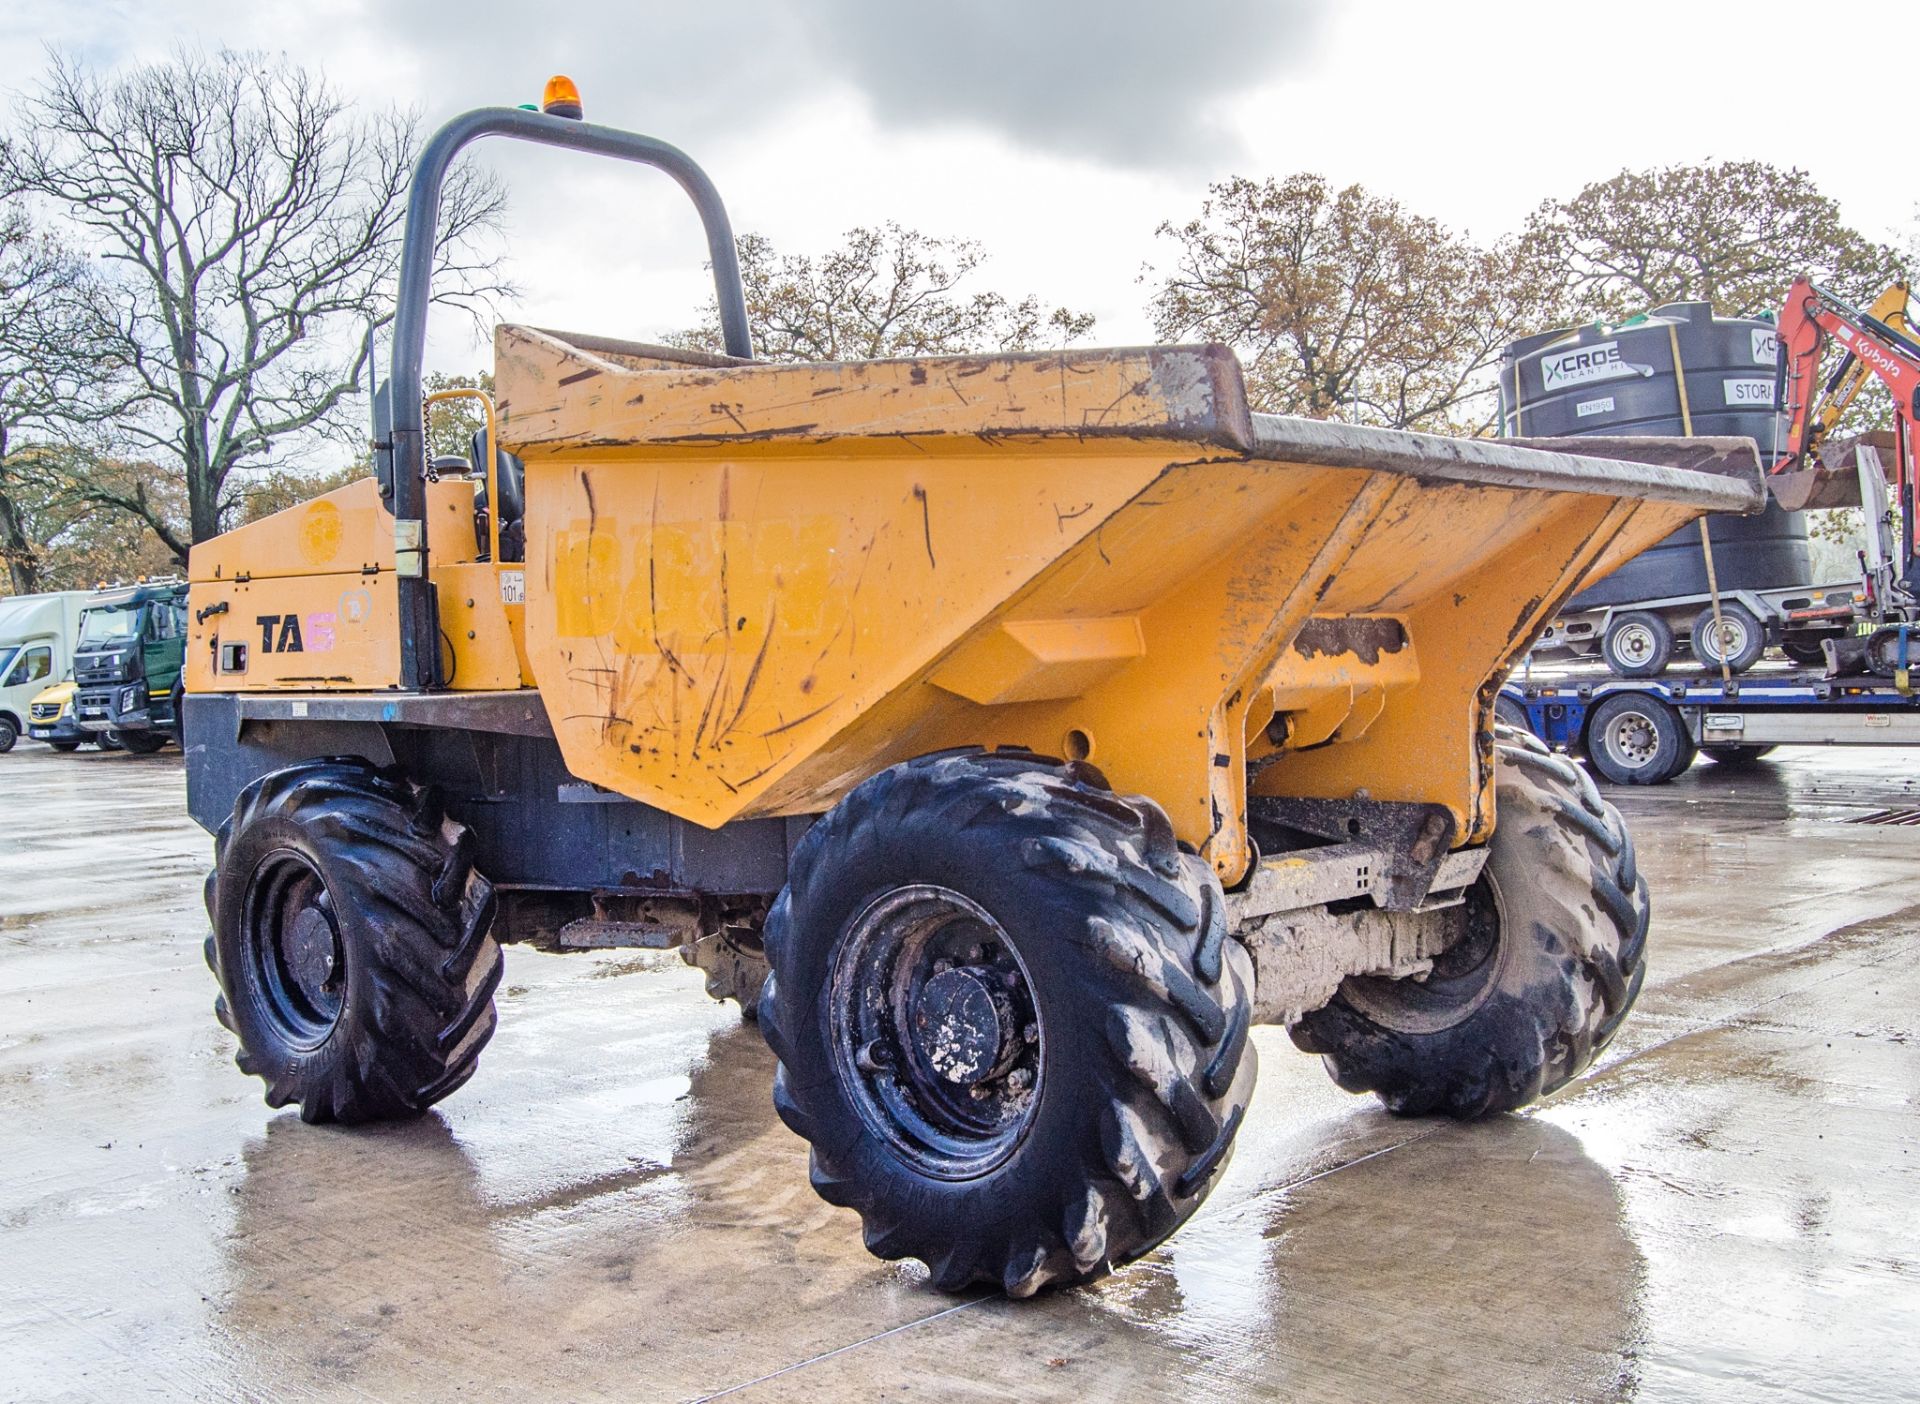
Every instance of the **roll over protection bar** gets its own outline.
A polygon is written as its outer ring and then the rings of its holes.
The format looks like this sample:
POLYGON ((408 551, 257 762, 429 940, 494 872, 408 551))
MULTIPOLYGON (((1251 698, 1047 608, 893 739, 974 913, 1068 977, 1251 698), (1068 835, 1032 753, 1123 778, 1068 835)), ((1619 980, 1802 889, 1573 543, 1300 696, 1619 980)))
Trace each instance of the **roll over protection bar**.
POLYGON ((671 176, 693 201, 706 233, 725 348, 728 355, 750 360, 753 348, 731 224, 719 193, 705 172, 683 151, 651 137, 518 108, 494 107, 473 110, 450 120, 430 139, 417 161, 410 185, 404 230, 387 400, 392 422, 387 436, 376 431, 376 470, 391 487, 396 539, 401 684, 407 690, 426 690, 440 685, 438 626, 427 571, 429 553, 425 517, 425 439, 421 384, 440 198, 452 161, 469 143, 489 135, 588 152, 654 167, 671 176))

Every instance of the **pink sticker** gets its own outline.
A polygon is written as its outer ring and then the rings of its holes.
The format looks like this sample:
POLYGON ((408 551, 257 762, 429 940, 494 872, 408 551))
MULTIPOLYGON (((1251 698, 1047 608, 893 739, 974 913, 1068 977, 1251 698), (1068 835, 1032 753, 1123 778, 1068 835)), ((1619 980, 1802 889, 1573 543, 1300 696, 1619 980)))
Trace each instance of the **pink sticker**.
POLYGON ((304 621, 304 649, 309 652, 331 651, 335 644, 335 614, 331 612, 308 614, 304 621))

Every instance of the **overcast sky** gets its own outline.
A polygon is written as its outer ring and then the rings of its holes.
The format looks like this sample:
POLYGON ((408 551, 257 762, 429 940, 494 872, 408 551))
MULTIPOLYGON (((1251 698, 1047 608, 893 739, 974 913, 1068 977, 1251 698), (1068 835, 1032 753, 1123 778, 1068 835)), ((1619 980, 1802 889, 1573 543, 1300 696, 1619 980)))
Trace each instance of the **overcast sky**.
MULTIPOLYGON (((466 0, 458 5, 401 0, 7 0, 0 7, 0 63, 15 89, 30 86, 51 43, 107 66, 157 57, 179 44, 277 49, 320 69, 353 98, 419 105, 432 123, 471 106, 536 100, 550 71, 576 77, 591 119, 656 135, 688 150, 719 183, 738 229, 764 232, 784 251, 818 251, 851 225, 895 219, 930 233, 978 238, 992 255, 982 284, 1095 312, 1098 342, 1145 339, 1143 265, 1156 258, 1155 224, 1194 213, 1210 179, 1310 171, 1364 185, 1482 238, 1517 228, 1534 204, 1625 168, 1745 157, 1806 168, 1866 234, 1911 241, 1916 190, 1885 157, 1899 142, 1851 104, 1864 90, 1840 74, 1893 41, 1891 0, 1850 7, 1690 0, 1447 4, 1308 0, 987 0, 936 5, 862 0, 611 0, 466 0)), ((703 295, 699 228, 674 186, 648 171, 498 144, 480 148, 512 186, 512 273, 527 295, 509 317, 642 339, 695 321, 703 295)), ((434 335, 433 362, 462 371, 489 359, 450 318, 434 335)))

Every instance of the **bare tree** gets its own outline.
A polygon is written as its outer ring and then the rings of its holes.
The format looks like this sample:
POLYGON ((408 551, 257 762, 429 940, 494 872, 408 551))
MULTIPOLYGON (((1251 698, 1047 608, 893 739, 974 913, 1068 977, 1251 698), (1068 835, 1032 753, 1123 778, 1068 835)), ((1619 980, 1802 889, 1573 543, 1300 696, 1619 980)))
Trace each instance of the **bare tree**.
POLYGON ((114 370, 112 348, 99 343, 90 314, 90 282, 85 262, 30 226, 20 210, 10 207, 0 213, 0 551, 15 593, 31 593, 42 586, 39 550, 29 519, 69 456, 47 452, 48 441, 95 410, 114 370))
POLYGON ((1547 241, 1587 316, 1621 317, 1674 301, 1705 301, 1725 316, 1777 312, 1793 278, 1804 272, 1852 297, 1869 297, 1899 273, 1903 259, 1897 250, 1868 238, 1844 222, 1837 203, 1821 193, 1807 172, 1750 161, 1630 171, 1585 186, 1573 199, 1543 203, 1529 222, 1535 236, 1547 241))
POLYGON ((1160 340, 1214 339, 1233 346, 1246 367, 1249 395, 1259 410, 1383 425, 1441 430, 1475 429, 1489 422, 1494 367, 1506 342, 1552 318, 1557 297, 1532 241, 1514 239, 1486 249, 1357 185, 1335 191, 1322 176, 1302 173, 1280 181, 1236 178, 1214 185, 1196 218, 1157 231, 1178 246, 1173 266, 1160 279, 1149 309, 1160 340))
MULTIPOLYGON (((995 291, 964 291, 961 287, 987 260, 979 243, 938 238, 889 222, 877 228, 850 229, 841 246, 818 257, 778 253, 766 236, 750 233, 736 239, 756 355, 774 361, 828 361, 1029 349, 1042 344, 1065 345, 1090 333, 1093 317, 1063 308, 1044 309, 1035 295, 1014 301, 995 291)), ((723 347, 716 310, 710 308, 704 325, 671 338, 678 345, 718 352, 723 347)))
MULTIPOLYGON (((0 158, 0 182, 43 199, 81 225, 107 270, 91 301, 99 335, 126 371, 127 389, 111 408, 130 454, 178 468, 187 501, 186 530, 170 521, 145 483, 89 485, 88 498, 142 518, 183 562, 189 545, 216 535, 239 499, 231 474, 294 435, 331 428, 363 382, 365 329, 389 319, 408 177, 419 134, 417 117, 394 111, 358 116, 320 78, 282 59, 223 51, 214 55, 180 52, 172 60, 106 79, 75 59, 57 56, 40 90, 24 104, 23 134, 0 158)), ((495 226, 504 205, 500 187, 482 173, 463 168, 445 190, 438 239, 441 297, 470 307, 501 291, 494 257, 475 251, 477 236, 495 226)))

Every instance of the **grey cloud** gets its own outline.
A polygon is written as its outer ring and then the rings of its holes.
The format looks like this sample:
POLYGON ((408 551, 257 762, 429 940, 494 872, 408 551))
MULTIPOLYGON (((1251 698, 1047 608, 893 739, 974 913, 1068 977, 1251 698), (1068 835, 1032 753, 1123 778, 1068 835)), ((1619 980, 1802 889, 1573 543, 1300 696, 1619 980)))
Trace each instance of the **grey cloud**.
POLYGON ((1129 165, 1177 164, 1218 154, 1226 138, 1209 118, 1209 105, 1300 64, 1310 56, 1325 5, 1319 0, 974 0, 970 3, 873 5, 865 0, 813 0, 817 39, 885 120, 910 125, 948 123, 997 130, 1023 145, 1129 165))
POLYGON ((558 3, 538 9, 505 0, 470 0, 452 27, 441 4, 393 0, 369 12, 400 41, 430 56, 429 70, 464 102, 518 96, 548 70, 580 76, 592 112, 596 91, 617 84, 619 112, 600 115, 674 139, 703 140, 753 129, 825 86, 844 84, 864 97, 881 123, 903 129, 969 128, 999 133, 1022 147, 1127 166, 1216 165, 1237 153, 1210 115, 1218 101, 1305 64, 1317 41, 1328 0, 987 0, 942 5, 854 0, 735 0, 719 5, 558 3))

